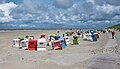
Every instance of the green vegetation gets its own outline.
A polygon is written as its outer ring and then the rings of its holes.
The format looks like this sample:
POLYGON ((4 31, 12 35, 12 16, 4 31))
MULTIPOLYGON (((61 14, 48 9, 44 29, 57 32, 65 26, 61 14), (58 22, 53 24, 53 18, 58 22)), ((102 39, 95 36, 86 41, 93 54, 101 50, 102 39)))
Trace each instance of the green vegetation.
POLYGON ((21 41, 25 39, 21 37, 20 37, 17 38, 21 41))
POLYGON ((120 31, 120 24, 113 26, 108 28, 113 29, 120 31))
POLYGON ((26 38, 30 37, 28 36, 28 35, 24 37, 26 38))

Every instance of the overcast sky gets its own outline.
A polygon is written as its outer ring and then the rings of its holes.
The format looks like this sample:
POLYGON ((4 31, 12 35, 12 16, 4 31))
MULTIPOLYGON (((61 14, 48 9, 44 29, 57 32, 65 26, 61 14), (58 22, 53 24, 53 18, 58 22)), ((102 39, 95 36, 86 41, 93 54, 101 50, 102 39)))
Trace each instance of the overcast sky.
POLYGON ((120 24, 120 0, 0 0, 0 21, 1 23, 12 22, 22 22, 37 23, 41 23, 45 22, 59 24, 82 24, 80 25, 87 24, 91 24, 108 23, 113 23, 120 24))

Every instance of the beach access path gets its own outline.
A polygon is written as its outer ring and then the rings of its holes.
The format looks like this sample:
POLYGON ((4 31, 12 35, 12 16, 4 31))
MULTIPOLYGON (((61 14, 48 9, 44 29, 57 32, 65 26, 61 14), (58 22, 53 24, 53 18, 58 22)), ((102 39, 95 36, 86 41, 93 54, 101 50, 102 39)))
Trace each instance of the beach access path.
MULTIPOLYGON (((103 46, 104 50, 106 50, 106 53, 99 54, 94 58, 92 60, 89 64, 88 63, 84 69, 117 69, 116 66, 117 61, 118 59, 118 55, 114 52, 110 52, 112 47, 113 48, 114 48, 118 46, 116 42, 117 42, 115 37, 115 39, 113 39, 111 38, 111 34, 109 33, 108 32, 109 39, 106 45, 103 46)), ((113 49, 112 48, 112 50, 113 50, 113 49)))

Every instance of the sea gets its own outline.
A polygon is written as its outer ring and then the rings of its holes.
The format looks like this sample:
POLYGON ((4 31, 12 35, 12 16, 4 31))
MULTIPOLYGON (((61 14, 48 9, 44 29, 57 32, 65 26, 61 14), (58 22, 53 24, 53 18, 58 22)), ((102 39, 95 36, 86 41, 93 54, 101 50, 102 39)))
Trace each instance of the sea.
POLYGON ((85 29, 98 28, 106 28, 110 26, 112 26, 112 24, 110 25, 111 24, 106 25, 108 24, 100 24, 92 25, 90 24, 86 25, 82 25, 78 24, 80 25, 76 24, 68 24, 70 23, 66 24, 61 24, 47 23, 28 23, 30 22, 24 23, 14 23, 10 22, 12 23, 0 23, 0 30, 20 30, 18 29, 23 30, 21 29, 25 30, 23 29, 30 30, 34 29, 32 30, 37 29, 39 29, 37 30, 42 29, 85 29))

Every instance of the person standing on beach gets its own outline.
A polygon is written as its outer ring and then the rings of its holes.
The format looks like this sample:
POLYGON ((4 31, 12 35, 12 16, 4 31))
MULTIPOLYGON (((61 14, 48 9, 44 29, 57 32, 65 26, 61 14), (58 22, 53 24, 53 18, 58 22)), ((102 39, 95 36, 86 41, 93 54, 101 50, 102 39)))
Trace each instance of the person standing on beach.
POLYGON ((110 32, 112 33, 112 39, 114 39, 115 35, 115 31, 110 32))

